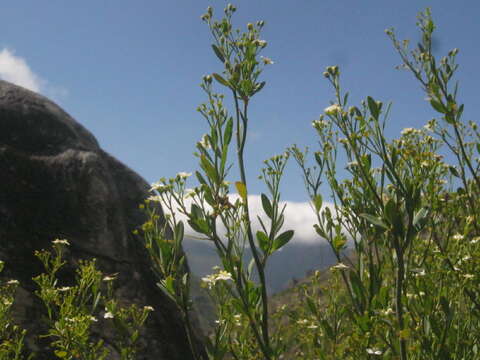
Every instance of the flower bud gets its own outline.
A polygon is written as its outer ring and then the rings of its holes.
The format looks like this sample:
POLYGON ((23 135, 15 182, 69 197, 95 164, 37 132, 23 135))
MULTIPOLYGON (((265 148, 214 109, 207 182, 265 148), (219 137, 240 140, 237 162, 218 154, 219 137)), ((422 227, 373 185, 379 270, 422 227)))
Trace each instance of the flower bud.
POLYGON ((458 48, 455 48, 449 52, 448 55, 451 56, 456 56, 458 54, 459 50, 458 48))
POLYGON ((205 83, 210 84, 212 83, 212 76, 210 75, 207 75, 203 76, 203 79, 205 83))
POLYGON ((247 25, 247 29, 250 31, 251 31, 255 28, 254 27, 252 23, 248 23, 247 25))

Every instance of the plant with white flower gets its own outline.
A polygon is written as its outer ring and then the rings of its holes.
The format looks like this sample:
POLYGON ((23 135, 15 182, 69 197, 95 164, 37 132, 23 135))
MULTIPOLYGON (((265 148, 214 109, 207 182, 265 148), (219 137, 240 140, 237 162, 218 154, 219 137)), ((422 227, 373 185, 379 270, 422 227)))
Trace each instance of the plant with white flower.
POLYGON ((51 242, 55 245, 62 245, 69 246, 70 244, 68 240, 64 239, 56 239, 51 242))
POLYGON ((341 106, 337 104, 333 104, 324 109, 325 114, 330 116, 334 116, 341 112, 342 110, 341 106))

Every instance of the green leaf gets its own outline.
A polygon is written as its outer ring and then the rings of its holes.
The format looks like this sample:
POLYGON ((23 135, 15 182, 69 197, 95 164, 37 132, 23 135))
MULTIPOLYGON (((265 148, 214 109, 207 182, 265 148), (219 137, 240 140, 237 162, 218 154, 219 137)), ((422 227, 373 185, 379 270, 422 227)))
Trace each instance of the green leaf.
POLYGON ((183 240, 184 236, 184 225, 182 221, 180 221, 176 224, 175 231, 175 240, 176 244, 181 244, 183 240))
POLYGON ((375 119, 378 119, 379 113, 379 109, 377 104, 373 98, 369 96, 367 97, 367 101, 370 112, 375 119))
POLYGON ((425 221, 429 212, 427 208, 422 208, 415 214, 412 225, 415 227, 418 225, 422 228, 425 223, 425 221))
POLYGON ((347 241, 346 237, 339 233, 340 234, 336 234, 332 241, 333 248, 334 248, 337 253, 343 249, 347 241))
POLYGON ((203 218, 203 212, 201 208, 197 205, 194 203, 191 204, 190 216, 194 219, 203 218))
POLYGON ((224 63, 225 61, 225 56, 224 58, 223 54, 219 48, 214 44, 212 44, 212 48, 214 52, 221 62, 224 63))
POLYGON ((262 231, 257 231, 256 234, 256 238, 257 238, 260 249, 266 254, 268 252, 269 248, 269 241, 270 243, 268 236, 262 231))
POLYGON ((317 213, 321 210, 323 202, 322 196, 319 194, 317 194, 313 199, 313 204, 314 202, 315 209, 317 213))
POLYGON ((360 279, 355 271, 351 271, 349 274, 351 286, 356 299, 357 299, 358 303, 362 308, 362 311, 365 303, 365 290, 363 285, 360 279))
POLYGON ((451 165, 450 167, 449 165, 449 170, 452 175, 458 178, 460 178, 460 176, 457 169, 456 168, 456 167, 451 165))
POLYGON ((234 118, 230 117, 227 122, 224 135, 224 144, 226 145, 230 144, 232 136, 233 126, 233 119, 234 118))
POLYGON ((326 238, 327 237, 325 232, 322 230, 318 224, 314 224, 313 226, 318 235, 322 237, 322 238, 326 238))
POLYGON ((273 244, 272 251, 275 251, 279 249, 289 242, 292 238, 294 234, 294 231, 292 230, 288 230, 279 235, 274 241, 273 244))
POLYGON ((205 185, 207 184, 205 180, 199 171, 195 171, 195 176, 196 174, 197 179, 201 184, 205 185))
POLYGON ((200 158, 200 163, 201 167, 205 172, 208 177, 212 180, 216 182, 217 180, 217 175, 216 170, 212 163, 203 155, 201 155, 200 158))
POLYGON ((440 102, 437 101, 433 99, 431 99, 430 102, 431 106, 438 112, 444 114, 448 111, 447 110, 444 105, 440 102))
POLYGON ((261 196, 262 205, 263 209, 269 218, 272 219, 273 215, 273 210, 270 201, 266 195, 262 193, 261 196))
POLYGON ((394 200, 393 199, 389 199, 385 205, 384 210, 385 216, 389 222, 389 223, 393 225, 395 223, 395 219, 397 211, 397 208, 394 200))
POLYGON ((247 200, 247 189, 244 183, 239 181, 235 182, 235 184, 236 188, 238 192, 238 193, 244 202, 245 201, 247 200))
POLYGON ((213 73, 212 75, 215 79, 216 81, 225 86, 231 88, 231 87, 230 83, 226 80, 220 75, 216 73, 213 73))
POLYGON ((375 225, 383 228, 387 230, 388 230, 388 226, 379 218, 369 214, 362 213, 360 216, 365 219, 369 222, 375 225))
POLYGON ((67 352, 63 350, 55 350, 55 352, 54 352, 57 357, 62 358, 66 357, 67 356, 67 352))
POLYGON ((209 232, 209 227, 207 222, 206 221, 206 220, 199 218, 195 219, 192 219, 188 221, 189 224, 192 228, 196 232, 204 234, 208 236, 209 232))
POLYGON ((253 95, 260 91, 265 85, 267 83, 265 82, 266 81, 262 82, 258 84, 257 83, 252 94, 253 95))

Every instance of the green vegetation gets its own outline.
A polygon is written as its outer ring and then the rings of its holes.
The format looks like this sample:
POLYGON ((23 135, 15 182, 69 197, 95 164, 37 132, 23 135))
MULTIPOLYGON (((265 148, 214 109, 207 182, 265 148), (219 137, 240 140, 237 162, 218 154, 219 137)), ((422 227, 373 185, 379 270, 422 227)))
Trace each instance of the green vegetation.
MULTIPOLYGON (((478 125, 462 121, 463 105, 458 98, 458 84, 451 85, 455 73, 457 48, 438 60, 432 53, 432 37, 435 27, 429 9, 419 15, 418 24, 422 37, 416 48, 410 51, 408 41, 398 41, 392 29, 386 31, 406 68, 421 85, 438 118, 430 121, 421 129, 405 128, 397 139, 388 140, 385 134, 390 107, 369 96, 357 106, 348 104, 348 95, 341 87, 339 67, 330 65, 323 74, 334 90, 334 99, 313 126, 318 136, 319 148, 313 155, 314 166, 309 166, 309 152, 295 145, 266 161, 259 174, 268 189, 261 195, 263 210, 269 220, 254 234, 249 213, 248 179, 243 156, 248 135, 249 106, 254 97, 266 84, 260 79, 264 67, 273 63, 269 58, 260 56, 267 44, 260 36, 264 22, 248 23, 245 32, 234 29, 231 20, 237 8, 228 4, 221 19, 215 20, 211 7, 202 17, 213 37, 212 49, 223 67, 220 72, 205 76, 201 86, 208 100, 198 108, 210 128, 197 145, 199 170, 194 173, 199 185, 192 189, 187 189, 188 172, 152 184, 152 195, 143 206, 151 219, 141 228, 160 289, 178 305, 196 359, 418 359, 480 359, 478 336, 480 332, 480 281, 478 273, 480 257, 479 206, 480 179, 478 158, 480 151, 478 125), (270 258, 294 237, 293 230, 283 229, 284 209, 280 204, 280 183, 287 161, 292 158, 299 165, 318 221, 315 228, 319 236, 328 242, 339 262, 329 270, 331 275, 316 273, 307 285, 299 287, 291 297, 299 300, 295 305, 272 307, 267 292, 265 269, 270 258), (215 305, 218 318, 215 328, 206 340, 207 358, 195 348, 189 273, 182 248, 185 220, 201 239, 213 242, 222 265, 202 281, 215 305), (342 180, 337 174, 339 155, 348 158, 348 176, 342 180), (233 108, 229 113, 224 95, 214 91, 214 85, 220 85, 231 97, 233 108), (322 183, 329 184, 331 205, 326 206, 320 192, 322 183), (350 240, 355 254, 348 259, 341 256, 350 240), (237 166, 241 178, 229 182, 229 170, 237 166), (157 201, 166 212, 164 225, 159 220, 157 201), (247 247, 253 258, 246 264, 244 254, 247 247), (237 195, 229 193, 234 183, 237 195)), ((56 244, 54 257, 45 252, 38 254, 48 272, 35 279, 40 287, 39 295, 47 306, 49 323, 61 326, 78 335, 90 328, 99 297, 107 305, 107 314, 130 314, 128 310, 117 312, 114 300, 99 295, 100 278, 91 262, 80 267, 78 285, 64 292, 55 287, 55 272, 61 265, 61 246, 56 244), (79 327, 73 327, 67 319, 78 319, 79 327)), ((48 332, 58 357, 95 359, 104 357, 101 342, 92 342, 88 336, 65 337, 66 332, 48 332)), ((19 358, 25 333, 12 325, 2 326, 2 349, 9 351, 5 358, 19 358)), ((132 319, 141 319, 127 325, 134 331, 121 342, 126 349, 134 349, 135 337, 148 312, 134 307, 132 319)), ((1 324, 8 323, 14 283, 2 285, 1 324)), ((134 350, 125 350, 125 359, 134 358, 134 350)))
MULTIPOLYGON (((42 301, 46 310, 45 322, 47 331, 38 335, 49 340, 49 348, 59 359, 75 359, 96 360, 108 358, 110 351, 101 339, 94 335, 93 328, 97 325, 115 332, 115 347, 122 360, 135 360, 140 330, 153 308, 149 306, 141 308, 134 304, 125 307, 118 304, 113 295, 113 282, 116 276, 104 276, 96 267, 95 260, 80 262, 75 283, 69 286, 59 283, 57 274, 65 263, 63 259, 66 248, 69 244, 67 240, 53 240, 53 251, 42 250, 35 254, 44 266, 45 272, 33 279, 38 286, 36 294, 42 301)), ((28 354, 24 342, 26 331, 15 325, 12 311, 15 289, 20 283, 15 279, 0 283, 0 360, 35 359, 35 354, 28 354)), ((3 269, 3 261, 0 268, 3 269)))

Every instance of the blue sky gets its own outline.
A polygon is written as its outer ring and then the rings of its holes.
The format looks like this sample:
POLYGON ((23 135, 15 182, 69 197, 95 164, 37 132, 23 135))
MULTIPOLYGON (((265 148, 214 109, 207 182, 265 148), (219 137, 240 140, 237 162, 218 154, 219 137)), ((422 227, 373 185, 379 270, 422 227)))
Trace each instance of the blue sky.
MULTIPOLYGON (((141 0, 66 1, 62 0, 3 1, 0 13, 0 77, 21 83, 52 98, 96 136, 102 147, 151 182, 163 176, 174 176, 177 172, 195 170, 194 145, 208 129, 196 110, 205 97, 199 86, 202 75, 222 70, 210 47, 210 35, 200 16, 210 4, 219 15, 228 2, 222 1, 185 0, 171 1, 141 0)), ((466 105, 466 120, 473 120, 473 105, 478 103, 477 89, 480 48, 478 44, 480 3, 473 1, 453 1, 301 0, 294 1, 244 0, 233 3, 239 7, 235 17, 236 26, 243 28, 247 22, 261 20, 266 22, 263 38, 269 42, 264 54, 276 62, 263 73, 268 85, 251 103, 250 137, 246 154, 252 194, 266 191, 256 179, 264 159, 281 152, 294 143, 315 148, 316 139, 311 125, 333 97, 332 89, 322 75, 326 66, 337 65, 341 67, 344 89, 351 91, 351 101, 356 102, 369 95, 385 102, 394 101, 388 134, 395 137, 404 127, 421 127, 433 116, 420 88, 409 73, 393 69, 399 59, 383 30, 394 26, 399 38, 419 39, 415 24, 418 11, 431 7, 437 27, 437 50, 440 55, 455 47, 460 49, 458 78, 461 82, 460 97, 466 105)), ((306 198, 299 170, 291 164, 284 179, 283 196, 285 200, 303 202, 306 198)))

